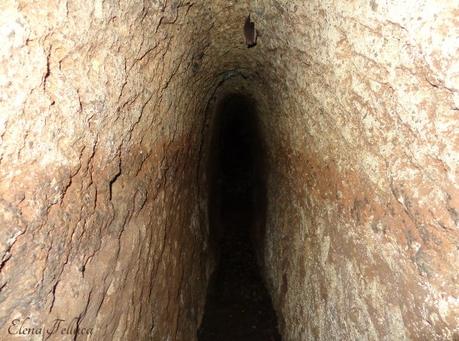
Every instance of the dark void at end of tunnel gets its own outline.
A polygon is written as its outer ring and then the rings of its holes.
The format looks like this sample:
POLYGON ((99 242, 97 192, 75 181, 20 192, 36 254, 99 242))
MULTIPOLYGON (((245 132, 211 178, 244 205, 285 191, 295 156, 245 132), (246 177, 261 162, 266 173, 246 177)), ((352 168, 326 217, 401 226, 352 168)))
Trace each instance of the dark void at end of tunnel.
POLYGON ((267 290, 264 285, 257 261, 257 250, 261 250, 266 206, 266 198, 263 178, 263 145, 256 119, 256 108, 252 101, 244 97, 235 95, 224 98, 218 107, 212 145, 210 172, 211 184, 209 205, 211 232, 211 238, 216 250, 218 265, 210 284, 203 321, 197 337, 200 341, 215 340, 223 341, 227 340, 274 341, 281 340, 278 332, 276 316, 267 290))

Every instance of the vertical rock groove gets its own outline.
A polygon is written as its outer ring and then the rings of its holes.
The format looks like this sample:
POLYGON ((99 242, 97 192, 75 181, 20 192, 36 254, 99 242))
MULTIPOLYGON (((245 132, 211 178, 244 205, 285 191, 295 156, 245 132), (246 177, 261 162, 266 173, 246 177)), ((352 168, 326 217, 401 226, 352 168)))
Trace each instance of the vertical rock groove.
POLYGON ((194 340, 203 316, 207 287, 218 258, 209 223, 212 177, 212 140, 219 100, 235 93, 256 102, 258 127, 263 146, 263 216, 254 235, 257 257, 278 318, 279 329, 284 340, 457 340, 459 336, 459 145, 459 39, 456 0, 417 1, 298 1, 276 0, 239 1, 45 0, 2 0, 0 10, 0 339, 63 340, 194 340), (247 49, 243 32, 244 20, 249 14, 258 32, 256 47, 247 49))

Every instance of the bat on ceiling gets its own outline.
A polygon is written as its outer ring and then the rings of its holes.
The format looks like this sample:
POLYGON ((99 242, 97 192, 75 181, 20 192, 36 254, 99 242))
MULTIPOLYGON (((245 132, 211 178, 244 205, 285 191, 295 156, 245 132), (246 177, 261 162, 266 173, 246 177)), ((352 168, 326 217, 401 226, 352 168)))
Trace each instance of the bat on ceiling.
POLYGON ((251 21, 250 17, 250 13, 245 20, 244 27, 244 34, 246 42, 247 47, 249 48, 254 47, 257 43, 257 37, 258 33, 256 29, 255 28, 255 23, 251 21))

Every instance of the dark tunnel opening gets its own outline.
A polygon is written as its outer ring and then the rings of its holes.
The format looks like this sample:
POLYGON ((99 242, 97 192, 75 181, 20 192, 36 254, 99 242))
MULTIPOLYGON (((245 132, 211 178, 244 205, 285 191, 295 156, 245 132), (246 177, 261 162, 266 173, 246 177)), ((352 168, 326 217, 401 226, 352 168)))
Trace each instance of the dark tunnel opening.
POLYGON ((198 335, 199 340, 280 340, 275 313, 259 267, 262 257, 265 218, 266 214, 266 191, 264 177, 264 145, 257 120, 256 105, 251 99, 240 95, 230 95, 221 100, 217 107, 209 169, 210 177, 209 204, 210 237, 218 262, 217 267, 212 277, 209 287, 204 316, 198 335))

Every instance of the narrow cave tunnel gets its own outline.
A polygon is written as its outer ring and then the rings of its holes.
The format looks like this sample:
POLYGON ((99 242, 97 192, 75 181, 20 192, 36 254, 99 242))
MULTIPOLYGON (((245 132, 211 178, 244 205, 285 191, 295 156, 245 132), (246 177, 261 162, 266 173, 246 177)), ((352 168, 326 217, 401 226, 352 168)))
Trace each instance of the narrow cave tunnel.
POLYGON ((361 0, 343 2, 329 1, 257 0, 244 1, 86 0, 51 1, 7 0, 0 2, 0 340, 152 340, 157 341, 224 340, 411 340, 458 341, 459 337, 459 29, 456 0, 409 1, 361 0))
POLYGON ((221 100, 217 107, 210 162, 211 182, 209 207, 210 229, 210 237, 216 249, 217 266, 210 284, 203 321, 199 333, 199 340, 261 340, 280 340, 277 328, 276 316, 267 290, 264 284, 257 260, 256 247, 261 245, 257 240, 262 239, 266 205, 263 171, 263 145, 257 124, 257 110, 253 101, 241 95, 232 94, 221 100))

